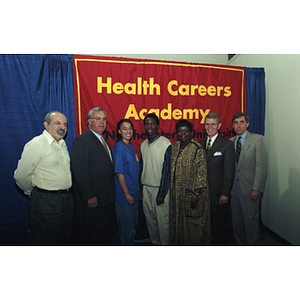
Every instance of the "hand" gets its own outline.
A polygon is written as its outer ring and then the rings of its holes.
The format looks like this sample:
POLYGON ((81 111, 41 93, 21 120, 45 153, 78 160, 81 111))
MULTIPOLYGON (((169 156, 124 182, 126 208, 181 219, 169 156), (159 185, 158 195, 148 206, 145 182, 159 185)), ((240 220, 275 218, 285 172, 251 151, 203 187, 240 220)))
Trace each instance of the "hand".
POLYGON ((258 191, 252 190, 252 191, 250 196, 251 200, 258 200, 260 196, 260 192, 258 191))
POLYGON ((127 193, 126 198, 129 204, 133 205, 134 203, 134 199, 129 193, 128 195, 127 193))
POLYGON ((164 204, 164 198, 158 197, 157 195, 156 199, 156 203, 158 206, 164 204))
POLYGON ((89 208, 93 208, 97 207, 97 198, 95 197, 92 198, 87 201, 88 202, 88 206, 89 208))
POLYGON ((191 207, 193 211, 198 205, 199 199, 199 197, 192 196, 191 199, 191 207))
POLYGON ((219 205, 227 204, 228 202, 228 197, 223 195, 221 195, 219 201, 219 205))

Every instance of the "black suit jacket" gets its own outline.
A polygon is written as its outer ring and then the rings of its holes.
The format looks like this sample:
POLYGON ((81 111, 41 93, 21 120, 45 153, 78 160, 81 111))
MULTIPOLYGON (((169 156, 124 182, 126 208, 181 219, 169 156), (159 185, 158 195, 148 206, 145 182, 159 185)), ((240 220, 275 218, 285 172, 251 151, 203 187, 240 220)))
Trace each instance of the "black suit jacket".
POLYGON ((78 205, 83 206, 87 206, 87 201, 95 196, 97 197, 99 207, 108 206, 115 201, 115 184, 114 180, 115 170, 114 165, 102 144, 91 130, 88 130, 74 139, 71 150, 71 160, 73 176, 75 182, 76 188, 75 200, 78 205))
MULTIPOLYGON (((228 139, 221 137, 219 133, 210 150, 207 154, 207 165, 208 179, 210 194, 210 200, 212 204, 218 204, 220 195, 229 196, 232 186, 234 178, 235 170, 235 151, 233 142, 228 139)), ((200 142, 204 149, 206 149, 207 138, 203 139, 200 142)))

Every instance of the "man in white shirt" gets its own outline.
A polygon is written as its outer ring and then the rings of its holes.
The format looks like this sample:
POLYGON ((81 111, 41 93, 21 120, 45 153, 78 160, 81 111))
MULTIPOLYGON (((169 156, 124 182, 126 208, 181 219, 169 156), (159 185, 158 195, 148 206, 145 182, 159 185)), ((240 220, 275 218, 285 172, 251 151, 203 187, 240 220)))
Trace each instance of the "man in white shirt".
POLYGON ((45 117, 44 125, 45 129, 42 134, 34 138, 26 144, 23 151, 17 167, 14 173, 14 178, 18 187, 22 189, 25 194, 29 196, 28 204, 29 224, 30 222, 32 243, 36 245, 66 245, 70 243, 71 235, 71 228, 73 212, 73 199, 70 190, 72 183, 70 167, 70 158, 64 138, 67 132, 67 119, 61 112, 55 111, 51 111, 45 117))

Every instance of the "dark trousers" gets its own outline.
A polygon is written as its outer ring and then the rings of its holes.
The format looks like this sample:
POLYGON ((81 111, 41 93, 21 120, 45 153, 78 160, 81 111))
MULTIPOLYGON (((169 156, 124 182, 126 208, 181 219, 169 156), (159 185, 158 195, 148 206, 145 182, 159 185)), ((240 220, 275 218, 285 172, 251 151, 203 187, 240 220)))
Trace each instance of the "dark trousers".
POLYGON ((211 221, 212 243, 214 245, 228 245, 229 241, 229 204, 225 204, 221 205, 217 204, 210 204, 211 221))
POLYGON ((31 197, 28 201, 28 210, 29 222, 31 230, 31 240, 33 245, 69 245, 71 242, 71 231, 73 211, 73 198, 71 193, 67 194, 54 194, 42 192, 36 190, 32 190, 31 197))
POLYGON ((105 207, 98 206, 95 208, 93 208, 78 206, 75 207, 74 218, 74 224, 73 241, 75 245, 115 245, 119 243, 118 238, 118 234, 116 213, 115 208, 113 203, 112 205, 105 207))
POLYGON ((138 222, 138 207, 139 203, 137 200, 133 205, 127 204, 115 204, 117 219, 118 228, 119 234, 119 238, 121 245, 133 245, 136 233, 138 222))

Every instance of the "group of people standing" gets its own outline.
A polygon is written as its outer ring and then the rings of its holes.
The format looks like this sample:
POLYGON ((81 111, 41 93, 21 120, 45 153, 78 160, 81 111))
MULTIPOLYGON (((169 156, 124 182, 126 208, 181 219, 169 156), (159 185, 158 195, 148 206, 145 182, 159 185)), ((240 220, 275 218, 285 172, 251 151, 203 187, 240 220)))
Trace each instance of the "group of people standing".
POLYGON ((209 113, 205 119, 205 129, 208 137, 198 142, 192 138, 193 124, 187 120, 179 120, 176 124, 177 141, 172 144, 168 139, 159 134, 159 118, 151 113, 145 116, 143 121, 148 139, 141 144, 141 154, 139 160, 134 145, 130 142, 133 135, 133 123, 128 119, 121 119, 117 125, 117 142, 111 151, 103 136, 107 125, 107 114, 101 107, 91 109, 87 117, 88 130, 74 139, 72 146, 70 159, 64 139, 67 129, 67 119, 62 113, 55 111, 48 113, 45 118, 43 133, 26 144, 14 175, 17 184, 28 196, 28 209, 33 245, 106 245, 111 243, 112 236, 116 235, 120 245, 133 245, 137 229, 140 199, 142 204, 150 240, 153 245, 227 245, 229 241, 230 211, 234 236, 238 245, 252 245, 259 244, 259 200, 265 184, 267 173, 267 149, 263 135, 248 133, 249 117, 243 113, 236 114, 232 120, 233 128, 237 135, 230 140, 220 137, 219 130, 222 126, 219 116, 215 113, 209 113), (71 167, 75 184, 74 201, 74 209, 73 202, 71 167))

